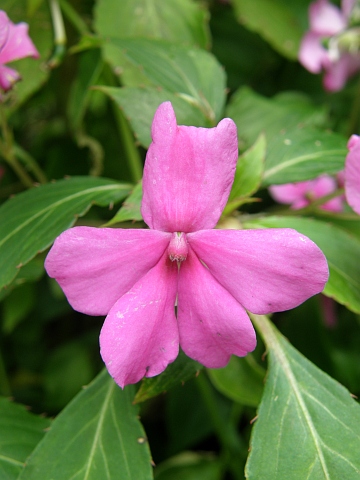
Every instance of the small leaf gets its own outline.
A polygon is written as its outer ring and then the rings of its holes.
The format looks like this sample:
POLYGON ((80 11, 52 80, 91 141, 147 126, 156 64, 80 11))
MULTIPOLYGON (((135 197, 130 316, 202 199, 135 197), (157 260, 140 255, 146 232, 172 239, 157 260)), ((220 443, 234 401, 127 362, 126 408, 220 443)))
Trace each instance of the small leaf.
POLYGON ((244 223, 245 228, 293 228, 307 236, 317 244, 326 256, 328 262, 330 273, 329 280, 325 287, 324 292, 327 296, 331 297, 351 310, 360 314, 360 262, 354 260, 360 258, 360 240, 342 229, 330 224, 321 221, 308 218, 290 217, 291 216, 275 217, 276 216, 248 221, 244 223))
POLYGON ((134 391, 133 387, 127 387, 122 391, 114 382, 104 370, 90 385, 79 394, 73 400, 58 416, 54 421, 50 430, 28 460, 19 480, 36 480, 43 479, 62 480, 66 479, 81 480, 112 480, 121 477, 121 480, 147 480, 152 478, 151 458, 144 432, 137 416, 137 409, 132 404, 134 391))
POLYGON ((196 375, 203 367, 202 365, 186 356, 181 350, 176 360, 171 364, 167 368, 163 373, 155 377, 149 378, 144 378, 138 391, 135 396, 134 403, 139 403, 165 392, 175 386, 183 383, 196 375))
POLYGON ((88 177, 74 177, 69 179, 60 181, 31 189, 12 198, 0 207, 0 248, 2 253, 0 257, 0 288, 9 284, 18 274, 21 266, 27 263, 39 252, 47 248, 60 233, 74 224, 77 217, 85 214, 94 203, 105 205, 122 200, 130 191, 131 185, 118 183, 107 179, 88 177))
POLYGON ((229 199, 222 215, 230 213, 244 203, 248 201, 248 197, 257 191, 260 185, 264 167, 264 163, 266 148, 265 136, 261 135, 253 146, 240 156, 237 163, 234 181, 229 197, 229 199))
POLYGON ((273 136, 268 143, 268 147, 263 178, 263 186, 267 186, 275 184, 298 182, 314 178, 322 174, 333 174, 338 172, 344 168, 344 163, 347 152, 346 144, 347 140, 342 135, 308 127, 289 130, 281 135, 273 136))
POLYGON ((121 67, 121 59, 123 55, 130 64, 138 69, 139 76, 127 82, 126 78, 122 77, 125 86, 139 87, 143 85, 162 88, 168 92, 178 95, 186 101, 200 110, 208 121, 210 125, 214 125, 221 117, 225 101, 225 90, 226 82, 224 70, 213 55, 200 49, 186 47, 164 41, 156 40, 109 38, 109 44, 112 48, 113 55, 112 64, 116 67, 121 67))
POLYGON ((235 13, 241 23, 251 30, 255 31, 271 44, 277 50, 285 56, 293 60, 297 59, 300 42, 303 32, 296 17, 291 12, 287 5, 275 0, 233 0, 235 13))
POLYGON ((243 358, 232 356, 227 366, 220 369, 208 369, 208 373, 211 380, 215 387, 223 394, 229 398, 241 404, 251 406, 257 406, 260 402, 262 396, 263 390, 265 372, 256 362, 251 354, 243 358))
POLYGON ((360 458, 359 453, 360 431, 360 408, 347 390, 300 354, 276 329, 265 316, 250 315, 262 336, 268 349, 269 369, 264 394, 253 430, 251 439, 250 452, 246 467, 246 477, 250 480, 276 480, 280 479, 295 480, 301 479, 318 480, 342 479, 357 480, 360 476, 360 458))
POLYGON ((3 332, 8 334, 29 314, 36 304, 36 292, 33 283, 25 283, 12 290, 11 294, 6 297, 3 304, 3 332))
POLYGON ((161 463, 155 470, 155 480, 221 480, 223 472, 223 467, 221 462, 217 458, 207 454, 200 454, 192 452, 184 452, 161 463))
POLYGON ((142 198, 142 182, 139 182, 124 202, 121 208, 109 222, 107 222, 105 226, 110 226, 114 224, 119 223, 126 221, 140 221, 143 219, 140 210, 142 198))
POLYGON ((16 480, 23 468, 27 458, 44 435, 45 431, 50 425, 50 420, 33 414, 26 411, 24 406, 16 404, 0 396, 0 478, 3 480, 16 480))

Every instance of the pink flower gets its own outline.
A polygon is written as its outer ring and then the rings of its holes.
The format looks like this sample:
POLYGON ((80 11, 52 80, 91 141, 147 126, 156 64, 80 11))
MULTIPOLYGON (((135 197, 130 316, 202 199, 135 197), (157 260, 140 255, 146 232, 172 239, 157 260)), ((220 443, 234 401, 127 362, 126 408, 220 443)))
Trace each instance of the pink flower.
MULTIPOLYGON (((336 191, 338 187, 337 182, 335 179, 327 175, 323 175, 313 180, 280 185, 276 185, 269 187, 270 194, 277 202, 285 204, 290 204, 292 209, 294 210, 303 208, 309 205, 315 200, 319 199, 336 191)), ((321 205, 320 208, 328 211, 339 212, 343 211, 343 200, 341 196, 338 196, 321 205)))
POLYGON ((4 91, 11 89, 14 83, 21 79, 17 71, 6 66, 7 63, 26 57, 30 56, 34 58, 38 58, 39 54, 29 36, 28 35, 28 25, 24 23, 20 23, 16 25, 10 21, 7 15, 4 11, 0 10, 0 88, 4 91))
POLYGON ((360 137, 357 135, 352 135, 349 140, 348 145, 349 152, 346 158, 345 167, 345 193, 347 201, 354 211, 360 215, 360 137))
POLYGON ((229 196, 238 157, 237 131, 233 120, 223 119, 215 129, 178 126, 171 102, 159 105, 152 124, 152 142, 147 153, 143 181, 142 215, 150 229, 123 229, 76 227, 63 232, 56 240, 45 262, 48 274, 59 282, 72 306, 77 310, 92 315, 107 315, 100 336, 101 355, 110 373, 121 387, 161 373, 178 355, 179 344, 188 356, 211 368, 224 367, 232 354, 244 356, 256 347, 255 332, 245 309, 260 314, 293 308, 323 289, 329 275, 326 260, 319 248, 306 237, 291 229, 240 230, 214 230, 229 196))
MULTIPOLYGON (((315 74, 325 71, 323 83, 326 90, 331 91, 337 91, 342 89, 348 79, 360 69, 360 55, 357 48, 352 48, 353 43, 351 30, 348 29, 349 19, 356 0, 343 0, 341 10, 326 0, 317 0, 310 5, 309 10, 310 29, 304 36, 301 43, 299 53, 299 60, 306 69, 315 74), (327 41, 328 45, 324 46, 327 41)), ((354 40, 356 45, 358 34, 355 32, 354 40)))

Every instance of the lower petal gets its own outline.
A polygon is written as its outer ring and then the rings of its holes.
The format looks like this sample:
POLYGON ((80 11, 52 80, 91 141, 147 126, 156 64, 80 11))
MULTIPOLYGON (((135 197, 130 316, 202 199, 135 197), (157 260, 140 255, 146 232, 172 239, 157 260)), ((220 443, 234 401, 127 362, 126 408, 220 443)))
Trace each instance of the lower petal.
POLYGON ((244 356, 256 347, 256 337, 254 329, 248 316, 244 309, 223 286, 216 281, 206 267, 202 265, 193 251, 189 249, 188 257, 181 265, 179 277, 178 294, 178 321, 181 347, 188 356, 198 361, 209 368, 221 368, 227 364, 231 355, 244 356))
POLYGON ((198 256, 207 266, 214 277, 248 310, 257 314, 265 314, 273 312, 286 310, 296 307, 310 297, 322 291, 328 279, 328 268, 325 256, 315 243, 305 236, 292 229, 263 229, 259 230, 205 230, 192 233, 187 235, 188 242, 198 256))
POLYGON ((0 88, 6 92, 7 91, 11 89, 15 82, 16 83, 21 78, 19 73, 15 70, 6 66, 2 65, 0 65, 0 88))
POLYGON ((109 372, 117 384, 123 387, 128 384, 136 383, 145 376, 150 377, 160 374, 178 356, 179 340, 178 329, 175 314, 175 305, 178 271, 176 263, 172 263, 165 254, 154 268, 153 268, 124 295, 118 300, 110 311, 101 330, 100 338, 101 354, 109 372))

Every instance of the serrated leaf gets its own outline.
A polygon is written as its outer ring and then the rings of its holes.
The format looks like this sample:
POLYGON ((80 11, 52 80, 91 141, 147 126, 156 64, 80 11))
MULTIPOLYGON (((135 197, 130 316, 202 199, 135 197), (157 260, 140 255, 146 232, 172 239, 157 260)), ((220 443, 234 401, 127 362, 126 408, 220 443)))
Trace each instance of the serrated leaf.
POLYGON ((121 480, 146 480, 152 478, 151 458, 144 432, 137 416, 137 409, 132 404, 134 392, 133 387, 127 387, 122 391, 114 382, 104 370, 89 386, 76 396, 72 402, 62 411, 54 421, 49 431, 28 460, 19 480, 36 480, 43 479, 62 480, 66 479, 79 480, 112 480, 121 477, 121 480))
POLYGON ((131 185, 118 183, 107 179, 88 177, 74 177, 69 179, 59 181, 28 190, 10 199, 0 207, 0 288, 9 284, 19 272, 19 267, 28 262, 39 252, 47 248, 60 233, 74 224, 77 217, 85 214, 93 203, 104 206, 121 200, 131 191, 131 185))
POLYGON ((171 388, 178 385, 195 376, 203 367, 202 365, 186 356, 181 350, 176 360, 171 364, 167 368, 163 373, 155 377, 147 378, 143 379, 140 387, 135 396, 134 403, 139 403, 165 392, 171 388))
POLYGON ((178 124, 182 125, 203 126, 207 123, 206 118, 197 106, 192 104, 180 97, 163 89, 159 89, 151 87, 126 87, 122 88, 110 87, 98 87, 97 89, 103 92, 111 98, 124 112, 134 131, 135 136, 144 148, 148 148, 151 142, 151 125, 156 110, 161 103, 167 101, 171 102, 175 111, 178 124))
POLYGON ((344 168, 344 163, 347 152, 346 144, 347 140, 342 135, 309 127, 289 130, 282 134, 274 136, 269 140, 262 185, 269 186, 275 184, 298 182, 314 178, 323 174, 333 174, 338 172, 344 168))
POLYGON ((355 480, 360 477, 360 458, 359 453, 360 431, 360 407, 347 390, 300 354, 276 329, 266 317, 251 315, 252 319, 264 339, 268 352, 269 369, 264 394, 253 430, 251 440, 250 453, 246 467, 246 477, 250 480, 276 480, 280 479, 295 480, 301 479, 316 480, 344 479, 355 480))
POLYGON ((241 149, 248 147, 253 144, 261 133, 265 133, 268 142, 272 137, 286 132, 299 126, 303 127, 308 126, 322 126, 325 121, 325 112, 317 106, 312 105, 309 99, 304 95, 280 95, 270 98, 264 97, 256 93, 247 87, 242 87, 233 95, 230 103, 226 111, 226 115, 234 120, 238 128, 239 144, 241 149))
POLYGON ((50 420, 43 417, 37 416, 27 411, 23 405, 16 404, 0 396, 0 478, 3 480, 16 480, 23 468, 27 458, 44 435, 45 431, 50 425, 50 420))
POLYGON ((342 229, 330 224, 321 221, 308 218, 290 217, 292 216, 276 217, 275 216, 254 220, 244 222, 244 228, 293 228, 307 236, 317 244, 325 255, 328 262, 330 273, 329 280, 323 292, 356 313, 360 313, 360 262, 356 261, 360 256, 360 240, 342 229))
POLYGON ((180 45, 158 40, 109 38, 109 44, 112 48, 112 64, 121 68, 121 57, 124 56, 130 64, 138 69, 139 77, 132 80, 131 85, 123 78, 125 86, 139 87, 144 85, 163 88, 168 92, 179 96, 200 110, 208 121, 210 126, 215 124, 221 117, 226 97, 225 92, 226 82, 224 70, 213 55, 200 49, 185 47, 180 45))
POLYGON ((194 44, 206 48, 209 44, 209 33, 207 28, 208 12, 200 5, 190 0, 174 0, 167 2, 160 0, 100 0, 96 3, 95 14, 95 30, 105 37, 110 36, 122 38, 127 37, 159 38, 190 45, 194 44))
POLYGON ((119 223, 126 221, 138 221, 142 220, 142 216, 140 210, 142 198, 142 182, 139 182, 134 188, 123 204, 119 211, 115 215, 105 226, 110 226, 114 224, 119 223))
POLYGON ((232 0, 236 15, 240 22, 250 29, 256 32, 266 40, 278 51, 283 55, 293 60, 297 59, 298 51, 303 32, 296 17, 292 13, 290 9, 285 5, 275 0, 258 0, 255 2, 251 0, 232 0))
POLYGON ((208 373, 211 380, 214 385, 222 394, 235 401, 241 404, 251 406, 257 406, 260 402, 262 396, 263 390, 265 372, 255 361, 251 354, 241 358, 232 356, 227 366, 220 369, 208 369, 208 373))
POLYGON ((248 201, 248 197, 257 191, 261 183, 263 173, 266 148, 265 136, 261 135, 252 147, 243 153, 238 160, 234 180, 227 205, 224 210, 223 215, 231 212, 242 204, 248 201))

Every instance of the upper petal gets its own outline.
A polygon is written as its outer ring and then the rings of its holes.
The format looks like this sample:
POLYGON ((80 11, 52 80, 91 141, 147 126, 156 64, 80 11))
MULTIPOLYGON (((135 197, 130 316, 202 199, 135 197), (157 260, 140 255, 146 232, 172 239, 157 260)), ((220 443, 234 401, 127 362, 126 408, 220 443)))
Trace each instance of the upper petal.
POLYGON ((310 4, 309 9, 310 30, 315 33, 325 36, 331 36, 339 33, 346 28, 347 24, 346 18, 341 10, 327 0, 318 0, 310 4))
POLYGON ((56 240, 45 261, 45 267, 49 275, 58 281, 73 308, 81 312, 92 315, 102 315, 107 314, 116 301, 122 296, 159 261, 167 247, 170 239, 170 234, 150 230, 82 227, 74 227, 62 233, 56 240))
POLYGON ((128 384, 136 383, 144 377, 151 377, 159 374, 177 357, 179 345, 177 324, 175 316, 175 305, 178 271, 176 262, 171 262, 165 253, 160 261, 122 297, 118 300, 110 311, 101 330, 100 338, 101 354, 109 372, 122 388, 128 384))
POLYGON ((352 135, 348 143, 349 154, 347 154, 345 166, 345 193, 347 201, 354 211, 360 215, 360 137, 357 135, 352 135))
POLYGON ((165 102, 159 106, 155 114, 152 126, 152 142, 147 153, 144 169, 142 211, 143 218, 150 228, 172 232, 179 231, 186 232, 215 227, 228 198, 233 180, 238 156, 237 130, 233 120, 223 119, 216 128, 202 128, 182 126, 177 125, 175 114, 170 102, 165 102))
POLYGON ((6 12, 0 10, 0 52, 7 40, 9 31, 9 19, 6 13, 6 12))
POLYGON ((178 321, 181 347, 188 356, 198 361, 207 367, 212 368, 224 367, 229 361, 231 354, 244 356, 256 347, 256 335, 250 319, 244 309, 226 289, 216 281, 209 271, 203 266, 190 247, 187 259, 181 264, 179 276, 178 293, 178 321))
POLYGON ((39 58, 39 54, 28 34, 28 25, 25 23, 20 23, 16 25, 9 21, 9 27, 7 40, 0 52, 0 63, 3 64, 20 59, 26 57, 31 56, 35 58, 39 58))
POLYGON ((321 72, 322 68, 329 63, 329 55, 326 49, 322 45, 320 36, 312 32, 307 32, 304 36, 301 42, 299 53, 298 55, 299 61, 306 69, 312 73, 316 74, 321 72))
POLYGON ((322 291, 328 278, 328 268, 326 260, 322 252, 310 239, 291 229, 266 229, 262 230, 209 230, 196 232, 188 235, 188 242, 198 256, 207 266, 213 275, 246 309, 257 314, 262 314, 294 308, 310 297, 322 291))

